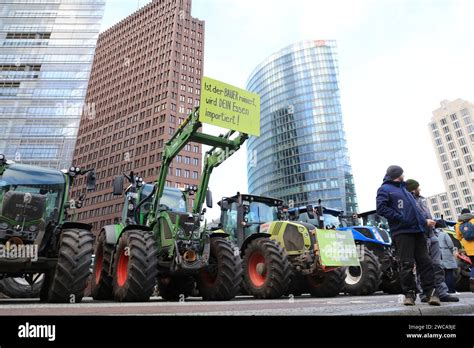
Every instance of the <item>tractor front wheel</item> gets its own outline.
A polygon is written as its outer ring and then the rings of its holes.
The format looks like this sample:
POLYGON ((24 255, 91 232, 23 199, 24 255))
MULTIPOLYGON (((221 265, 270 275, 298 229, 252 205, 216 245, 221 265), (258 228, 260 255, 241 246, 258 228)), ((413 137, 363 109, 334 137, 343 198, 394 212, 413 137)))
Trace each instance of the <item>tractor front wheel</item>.
POLYGON ((86 230, 70 228, 63 231, 61 237, 57 265, 54 269, 46 273, 40 295, 41 300, 52 303, 69 303, 73 302, 78 303, 82 301, 90 272, 90 268, 92 260, 93 246, 94 239, 92 233, 86 230))
POLYGON ((364 258, 360 263, 360 267, 352 266, 347 268, 345 282, 345 292, 355 296, 364 296, 371 295, 377 291, 380 287, 382 274, 381 265, 377 257, 373 252, 366 248, 363 248, 364 252, 364 258))
POLYGON ((203 299, 207 301, 228 301, 235 297, 239 291, 242 279, 242 264, 239 251, 235 252, 232 243, 223 238, 216 237, 211 239, 210 246, 210 252, 209 265, 203 269, 201 271, 196 278, 198 290, 203 299))
POLYGON ((244 273, 243 280, 245 289, 248 294, 260 299, 274 299, 279 298, 285 294, 289 289, 291 278, 291 268, 286 251, 276 242, 267 238, 260 238, 251 242, 246 249, 244 253, 243 263, 244 273))
POLYGON ((113 290, 114 299, 119 302, 144 302, 148 301, 153 292, 156 281, 157 273, 157 249, 155 240, 152 233, 148 231, 136 230, 128 230, 122 234, 117 245, 114 259, 113 290))

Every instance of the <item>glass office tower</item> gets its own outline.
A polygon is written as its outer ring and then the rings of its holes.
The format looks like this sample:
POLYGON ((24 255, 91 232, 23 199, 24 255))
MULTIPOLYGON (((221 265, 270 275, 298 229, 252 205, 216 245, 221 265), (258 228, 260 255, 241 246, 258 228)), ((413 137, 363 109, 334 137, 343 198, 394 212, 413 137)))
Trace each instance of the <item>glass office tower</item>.
POLYGON ((289 205, 299 206, 316 203, 321 199, 324 206, 343 210, 348 213, 357 212, 357 202, 351 166, 345 136, 340 100, 338 78, 338 66, 335 41, 305 41, 288 47, 271 56, 258 66, 250 76, 247 87, 251 91, 260 94, 262 103, 261 108, 261 137, 252 137, 247 143, 248 157, 247 164, 249 193, 284 199, 289 205))
POLYGON ((84 105, 90 71, 105 6, 105 0, 0 0, 0 153, 6 154, 8 159, 23 163, 40 165, 59 169, 68 167, 71 163, 77 133, 82 112, 94 118, 94 105, 84 105))

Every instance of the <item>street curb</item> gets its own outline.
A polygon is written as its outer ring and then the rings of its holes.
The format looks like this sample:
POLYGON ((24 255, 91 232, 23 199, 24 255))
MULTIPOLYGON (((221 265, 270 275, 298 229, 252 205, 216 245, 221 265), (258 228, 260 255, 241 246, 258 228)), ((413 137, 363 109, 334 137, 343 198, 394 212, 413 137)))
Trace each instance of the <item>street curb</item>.
POLYGON ((425 304, 412 307, 408 307, 388 309, 381 309, 379 310, 375 309, 369 312, 361 313, 354 313, 354 315, 359 316, 371 316, 375 315, 386 316, 446 316, 459 315, 474 314, 474 304, 465 304, 459 303, 457 304, 442 304, 441 306, 437 307, 426 305, 425 304))

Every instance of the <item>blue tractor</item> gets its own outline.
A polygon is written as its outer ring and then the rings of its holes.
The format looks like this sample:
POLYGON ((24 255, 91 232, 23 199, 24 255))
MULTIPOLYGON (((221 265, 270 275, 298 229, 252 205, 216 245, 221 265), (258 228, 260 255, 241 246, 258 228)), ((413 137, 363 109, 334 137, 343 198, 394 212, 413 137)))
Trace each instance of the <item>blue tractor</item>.
POLYGON ((375 211, 371 211, 360 214, 348 216, 344 216, 342 211, 323 207, 320 204, 315 210, 314 219, 309 218, 306 213, 293 214, 293 210, 303 211, 305 208, 290 209, 290 219, 297 219, 301 221, 318 225, 323 224, 326 229, 337 229, 343 231, 351 231, 358 247, 360 259, 360 267, 348 267, 346 272, 345 287, 345 292, 355 296, 370 295, 380 290, 390 294, 401 294, 401 287, 398 274, 398 262, 393 249, 391 237, 387 231, 388 227, 387 221, 382 217, 377 215, 375 211))
MULTIPOLYGON (((339 225, 338 230, 351 230, 353 234, 356 244, 360 246, 361 261, 361 268, 352 267, 348 269, 345 288, 346 292, 355 295, 369 295, 379 290, 383 291, 390 294, 400 294, 402 291, 399 276, 399 263, 392 244, 392 240, 388 231, 388 222, 374 211, 367 212, 348 217, 339 214, 340 227, 339 225), (359 223, 362 218, 362 224, 359 223)), ((331 211, 332 215, 335 216, 335 211, 331 211)))

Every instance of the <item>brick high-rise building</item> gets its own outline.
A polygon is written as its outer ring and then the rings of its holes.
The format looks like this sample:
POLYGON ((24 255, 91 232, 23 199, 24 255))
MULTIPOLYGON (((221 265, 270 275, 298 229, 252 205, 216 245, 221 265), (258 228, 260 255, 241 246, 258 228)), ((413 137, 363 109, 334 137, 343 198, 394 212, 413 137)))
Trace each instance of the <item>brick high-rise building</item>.
MULTIPOLYGON (((98 42, 86 98, 87 105, 92 105, 82 117, 73 162, 76 166, 96 168, 98 183, 97 190, 89 194, 85 206, 79 213, 79 220, 92 223, 96 233, 104 225, 113 223, 121 213, 123 198, 112 197, 112 181, 115 176, 132 170, 150 183, 157 179, 165 144, 188 114, 199 104, 204 52, 204 22, 191 17, 191 0, 153 0, 151 3, 132 14, 100 35, 98 42)), ((178 187, 197 184, 202 166, 202 146, 197 144, 189 144, 175 160, 171 167, 168 185, 178 187)), ((76 198, 84 189, 84 179, 80 179, 78 187, 72 194, 76 198)))

